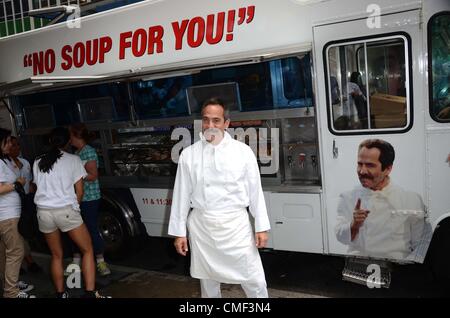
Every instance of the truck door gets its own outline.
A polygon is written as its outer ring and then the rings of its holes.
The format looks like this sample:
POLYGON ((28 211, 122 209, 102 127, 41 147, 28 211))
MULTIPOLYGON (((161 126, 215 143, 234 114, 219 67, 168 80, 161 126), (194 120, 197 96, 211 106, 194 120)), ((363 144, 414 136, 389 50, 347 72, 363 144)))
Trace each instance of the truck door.
MULTIPOLYGON (((357 157, 359 145, 363 140, 377 138, 388 142, 395 148, 395 159, 390 177, 392 182, 406 190, 415 192, 423 198, 424 192, 424 171, 425 159, 423 97, 425 84, 419 74, 424 71, 421 52, 422 40, 420 29, 420 10, 411 10, 377 17, 370 21, 366 17, 314 26, 313 30, 315 43, 315 59, 317 74, 317 104, 320 128, 324 196, 323 201, 326 211, 328 243, 328 252, 332 254, 349 254, 349 246, 338 241, 335 229, 337 222, 337 209, 341 194, 351 190, 360 185, 357 173, 357 157)), ((366 202, 362 202, 361 208, 365 208, 366 202)), ((356 206, 356 200, 351 205, 356 206)))

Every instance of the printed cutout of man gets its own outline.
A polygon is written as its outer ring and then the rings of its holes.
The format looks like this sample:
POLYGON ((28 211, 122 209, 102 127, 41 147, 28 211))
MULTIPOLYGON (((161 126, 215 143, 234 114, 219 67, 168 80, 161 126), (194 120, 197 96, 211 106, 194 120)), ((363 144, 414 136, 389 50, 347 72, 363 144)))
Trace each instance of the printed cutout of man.
POLYGON ((348 246, 348 254, 378 258, 418 262, 423 263, 431 238, 432 233, 431 226, 428 221, 426 210, 420 195, 411 191, 407 191, 392 183, 389 176, 392 170, 395 157, 395 151, 392 145, 384 140, 376 139, 370 139, 362 142, 358 149, 357 174, 361 184, 357 186, 353 190, 341 194, 337 212, 337 223, 335 227, 335 233, 338 241, 348 246))

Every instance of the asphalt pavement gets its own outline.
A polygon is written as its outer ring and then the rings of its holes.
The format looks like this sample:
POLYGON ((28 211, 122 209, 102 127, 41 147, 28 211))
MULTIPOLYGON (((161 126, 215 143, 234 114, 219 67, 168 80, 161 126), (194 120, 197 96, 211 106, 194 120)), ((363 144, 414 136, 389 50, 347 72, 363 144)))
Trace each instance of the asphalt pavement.
MULTIPOLYGON (((375 288, 371 289, 366 286, 353 283, 342 280, 342 270, 344 266, 344 261, 343 257, 312 254, 265 250, 261 254, 269 290, 269 296, 273 298, 316 298, 320 297, 359 298, 383 298, 402 297, 413 298, 446 297, 450 296, 449 288, 444 284, 436 281, 428 268, 423 265, 397 265, 393 266, 391 288, 375 288)), ((189 257, 183 257, 176 254, 171 240, 164 238, 148 238, 139 250, 131 253, 122 259, 118 260, 108 260, 111 266, 112 274, 105 277, 96 276, 97 287, 102 293, 118 298, 200 298, 200 288, 198 280, 191 278, 189 274, 189 257)), ((21 279, 36 286, 32 293, 41 298, 50 298, 55 296, 49 273, 50 255, 43 253, 33 253, 34 260, 45 270, 39 274, 25 273, 21 275, 21 279)), ((240 298, 245 296, 239 285, 231 285, 223 284, 222 289, 223 298, 240 298)), ((73 288, 69 290, 71 297, 77 298, 82 294, 82 288, 73 288)), ((65 259, 68 264, 70 259, 65 259)))

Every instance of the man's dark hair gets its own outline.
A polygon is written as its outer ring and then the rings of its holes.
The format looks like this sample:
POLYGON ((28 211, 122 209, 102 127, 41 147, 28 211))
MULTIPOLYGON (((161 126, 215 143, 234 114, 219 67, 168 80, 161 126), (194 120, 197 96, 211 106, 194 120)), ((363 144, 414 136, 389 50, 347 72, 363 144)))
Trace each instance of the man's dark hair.
POLYGON ((202 104, 201 111, 201 113, 202 115, 204 110, 207 106, 212 105, 218 105, 222 107, 224 111, 224 117, 225 121, 229 119, 230 119, 229 113, 229 109, 221 99, 216 97, 213 97, 208 99, 202 104))
POLYGON ((358 84, 360 87, 362 83, 361 74, 362 73, 357 72, 352 72, 350 78, 350 82, 352 82, 358 84))
POLYGON ((392 145, 389 143, 383 140, 379 139, 369 139, 364 141, 359 145, 358 152, 364 147, 369 149, 373 148, 377 148, 380 152, 379 160, 381 163, 382 169, 383 171, 387 168, 393 165, 393 164, 395 157, 395 151, 392 145))

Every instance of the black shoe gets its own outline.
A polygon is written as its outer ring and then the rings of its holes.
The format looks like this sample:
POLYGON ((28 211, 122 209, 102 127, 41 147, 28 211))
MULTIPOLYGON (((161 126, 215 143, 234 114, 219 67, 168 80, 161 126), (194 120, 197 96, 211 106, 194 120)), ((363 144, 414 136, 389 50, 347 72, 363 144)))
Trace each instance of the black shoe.
POLYGON ((101 295, 98 291, 85 291, 84 295, 81 296, 81 298, 113 298, 110 296, 105 296, 101 295))
POLYGON ((56 298, 70 298, 69 295, 70 294, 66 291, 59 293, 58 291, 56 294, 56 298))

